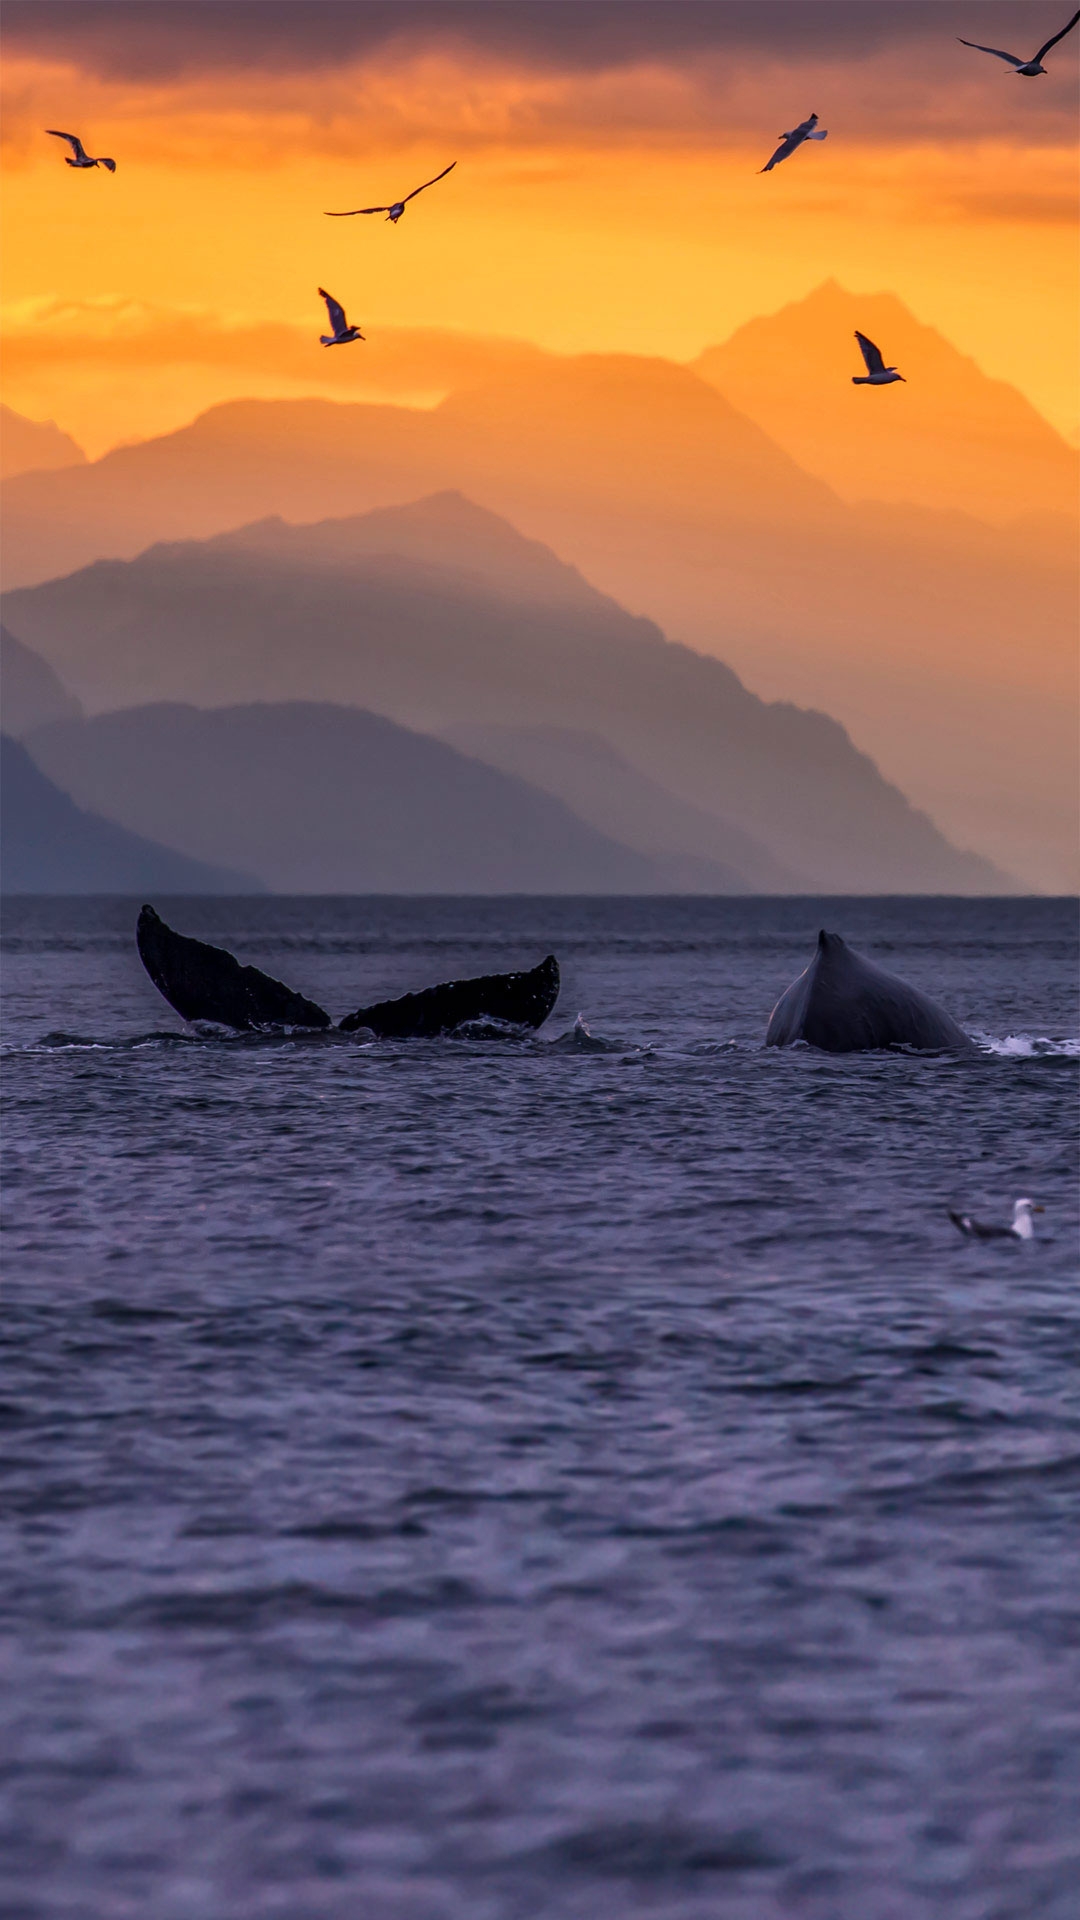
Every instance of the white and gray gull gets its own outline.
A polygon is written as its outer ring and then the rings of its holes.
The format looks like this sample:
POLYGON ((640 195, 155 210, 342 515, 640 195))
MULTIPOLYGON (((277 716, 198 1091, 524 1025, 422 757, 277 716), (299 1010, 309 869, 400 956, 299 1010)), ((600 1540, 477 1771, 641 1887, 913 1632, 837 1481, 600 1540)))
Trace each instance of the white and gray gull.
POLYGON ((1066 26, 1044 43, 1035 55, 1025 60, 999 49, 968 41, 958 36, 961 44, 991 54, 1009 64, 1017 74, 1026 77, 1034 77, 1047 72, 1042 62, 1047 52, 1077 26, 1080 21, 1080 9, 1072 17, 1066 26))
POLYGON ((327 347, 336 344, 346 344, 356 340, 365 340, 359 327, 348 323, 344 310, 340 303, 321 286, 317 291, 326 304, 330 324, 334 331, 329 335, 320 335, 320 343, 327 347))
POLYGON ((1021 1197, 1015 1201, 1011 1225, 1004 1225, 983 1223, 966 1214, 949 1209, 949 1217, 960 1232, 966 1236, 981 1240, 1000 1239, 1032 1240, 1035 1236, 1032 1214, 1044 1212, 1044 1208, 1028 1197, 1021 1197))
POLYGON ((807 119, 792 130, 778 136, 781 142, 766 164, 759 172, 768 172, 796 151, 801 145, 810 140, 819 141, 827 139, 827 130, 817 130, 818 116, 814 111, 807 119))
POLYGON ((395 203, 356 209, 327 212, 327 217, 351 217, 358 215, 385 213, 390 222, 396 224, 401 217, 408 202, 418 194, 445 177, 456 165, 456 160, 440 173, 411 192, 395 203))
POLYGON ((63 139, 71 145, 73 157, 65 156, 65 163, 70 167, 78 169, 90 169, 100 166, 105 168, 113 174, 116 170, 116 162, 112 157, 92 157, 87 154, 79 137, 73 134, 53 129, 46 129, 49 135, 63 139))
POLYGON ((865 376, 852 376, 852 384, 868 384, 879 386, 896 382, 904 382, 904 378, 896 369, 885 365, 881 351, 867 336, 856 329, 855 337, 859 344, 867 370, 865 376))

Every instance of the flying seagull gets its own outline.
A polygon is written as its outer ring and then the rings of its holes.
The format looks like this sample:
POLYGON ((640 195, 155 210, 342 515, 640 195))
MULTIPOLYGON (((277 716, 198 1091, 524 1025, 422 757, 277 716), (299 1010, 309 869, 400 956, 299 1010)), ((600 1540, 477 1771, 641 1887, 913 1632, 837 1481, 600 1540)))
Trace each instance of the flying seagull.
POLYGON ((949 1217, 960 1232, 966 1236, 978 1239, 1015 1239, 1027 1241, 1035 1238, 1032 1213, 1041 1213, 1046 1210, 1029 1198, 1023 1197, 1015 1201, 1011 1225, 984 1224, 967 1214, 948 1209, 949 1217))
POLYGON ((73 134, 53 129, 47 129, 49 135, 66 140, 71 146, 74 157, 65 157, 66 165, 78 169, 89 169, 101 166, 112 172, 116 172, 116 163, 113 158, 103 157, 93 158, 87 154, 79 137, 73 134))
POLYGON ((327 347, 336 344, 346 344, 358 339, 362 341, 365 337, 357 326, 348 324, 344 310, 338 301, 324 289, 320 287, 317 292, 325 302, 327 307, 329 322, 334 331, 329 335, 320 335, 320 343, 327 347))
POLYGON ((866 336, 856 329, 855 337, 859 344, 867 370, 866 376, 852 376, 852 384, 870 384, 878 386, 905 380, 894 367, 886 367, 880 349, 866 336))
POLYGON ((818 115, 813 113, 794 129, 779 136, 781 143, 763 168, 758 171, 763 173, 769 171, 796 151, 798 147, 808 140, 820 141, 827 137, 827 130, 817 130, 818 115))
POLYGON ((327 217, 351 217, 357 214, 366 214, 385 213, 389 221, 396 224, 402 215, 407 202, 431 185, 442 179, 457 165, 453 161, 449 166, 436 176, 396 202, 389 205, 371 207, 333 212, 328 212, 327 217))
POLYGON ((1022 60, 1005 51, 975 43, 969 42, 960 37, 960 43, 996 56, 1012 66, 1016 73, 1028 77, 1033 77, 1047 72, 1041 62, 1048 51, 1080 23, 1080 10, 1078 10, 1064 27, 1044 44, 1030 60, 1022 60))

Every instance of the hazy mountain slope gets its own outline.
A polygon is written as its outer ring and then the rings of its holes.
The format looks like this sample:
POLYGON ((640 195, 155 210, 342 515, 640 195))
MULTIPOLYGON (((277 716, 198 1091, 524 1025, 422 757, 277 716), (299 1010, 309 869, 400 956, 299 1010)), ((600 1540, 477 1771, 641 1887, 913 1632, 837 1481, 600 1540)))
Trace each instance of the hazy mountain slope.
POLYGON ((174 704, 148 706, 39 729, 26 742, 36 761, 49 776, 63 779, 75 798, 122 822, 138 822, 199 859, 215 854, 258 871, 273 890, 286 892, 553 893, 628 893, 667 890, 658 865, 596 833, 561 803, 426 736, 415 734, 371 713, 309 702, 236 706, 206 711, 174 704))
MULTIPOLYGON (((500 471, 502 508, 628 606, 650 613, 672 635, 727 660, 757 693, 821 708, 838 718, 893 779, 963 844, 974 842, 1038 886, 1066 889, 1078 884, 1075 806, 1077 759, 1076 541, 1048 538, 1033 549, 1025 530, 999 530, 968 516, 910 507, 845 506, 826 490, 797 502, 784 474, 774 469, 764 495, 749 466, 745 491, 714 447, 703 450, 676 405, 664 405, 659 381, 601 380, 580 361, 558 383, 506 384, 447 402, 470 448, 472 492, 491 502, 500 471)), ((697 427, 711 435, 712 417, 702 408, 697 427)))
POLYGON ((7 736, 18 738, 34 727, 56 720, 79 718, 82 712, 79 702, 69 693, 48 663, 21 643, 4 627, 0 625, 0 721, 7 736))
POLYGON ((86 455, 73 439, 51 421, 39 422, 28 418, 0 403, 0 479, 6 479, 27 472, 45 469, 57 469, 86 463, 86 455))
MULTIPOLYGON (((514 597, 509 583, 519 565, 531 579, 542 562, 514 529, 462 501, 435 500, 380 519, 379 538, 389 551, 348 553, 349 529, 265 529, 207 543, 155 548, 133 562, 101 562, 79 574, 9 596, 18 624, 91 708, 149 700, 190 700, 206 706, 253 699, 330 700, 368 707, 429 733, 463 725, 552 726, 597 733, 669 793, 717 817, 712 858, 742 871, 744 838, 725 843, 726 822, 758 841, 810 891, 986 891, 1006 884, 986 864, 957 853, 824 715, 758 700, 719 662, 669 644, 651 623, 634 618, 551 560, 544 577, 576 596, 569 607, 514 597), (498 588, 489 579, 415 558, 450 514, 463 557, 469 550, 468 521, 477 519, 477 549, 489 570, 499 541, 498 588), (327 555, 337 541, 344 555, 335 565, 327 555), (305 562, 309 537, 318 558, 305 562)), ((772 872, 746 875, 751 886, 775 885, 772 872)))
MULTIPOLYGON (((35 580, 104 553, 131 554, 155 537, 211 533, 269 513, 304 522, 401 501, 436 487, 456 486, 548 543, 623 604, 656 617, 670 634, 729 662, 758 693, 823 708, 845 723, 886 772, 958 837, 971 838, 1040 885, 1064 888, 1075 879, 1076 687, 1076 551, 1047 527, 1033 546, 1026 530, 998 530, 964 515, 845 505, 689 370, 627 356, 586 356, 512 373, 455 396, 430 413, 323 402, 243 403, 217 408, 180 434, 113 453, 86 471, 24 476, 5 486, 8 579, 35 580)), ((892 388, 868 397, 889 404, 892 388)))
POLYGON ((81 808, 36 766, 23 744, 0 735, 0 888, 9 893, 247 893, 262 892, 261 884, 249 875, 190 858, 81 808))
POLYGON ((597 495, 596 505, 615 515, 660 509, 665 518, 710 526, 722 508, 738 523, 774 524, 778 513, 844 516, 838 502, 702 379, 666 361, 627 356, 589 355, 506 372, 451 396, 434 410, 313 400, 231 402, 214 408, 177 433, 111 451, 84 474, 23 475, 5 488, 5 585, 32 583, 106 555, 129 557, 156 539, 206 535, 271 513, 302 522, 397 502, 434 486, 460 487, 501 511, 508 483, 523 502, 535 498, 574 518, 572 500, 597 495))
POLYGON ((1078 456, 1016 388, 988 376, 933 328, 920 323, 894 294, 853 295, 831 280, 805 298, 741 326, 724 344, 708 348, 692 366, 799 462, 849 500, 879 499, 965 512, 1004 522, 1030 511, 1076 515, 1078 456), (853 333, 856 327, 874 339, 906 378, 883 392, 853 387, 850 376, 864 371, 853 333))
POLYGON ((597 592, 577 568, 562 561, 544 542, 527 537, 500 515, 475 503, 453 488, 401 505, 314 523, 292 524, 277 516, 222 533, 204 544, 207 552, 262 554, 273 564, 289 563, 312 571, 347 572, 356 567, 366 572, 371 558, 393 556, 439 570, 449 586, 481 580, 500 599, 590 613, 601 607, 625 619, 615 602, 597 592))
POLYGON ((3 484, 5 586, 37 581, 80 567, 100 556, 130 557, 157 540, 207 536, 269 514, 304 522, 410 498, 431 485, 458 484, 461 475, 446 475, 433 440, 432 414, 401 406, 352 404, 307 399, 281 402, 237 401, 214 407, 177 433, 113 450, 83 471, 22 475, 3 484))
POLYGON ((461 750, 562 798, 583 819, 646 854, 665 857, 679 873, 686 891, 728 892, 744 890, 751 874, 755 891, 797 891, 800 882, 795 873, 773 857, 763 844, 704 810, 681 801, 629 763, 598 734, 560 727, 497 727, 465 723, 445 731, 443 737, 461 750), (721 865, 716 858, 719 844, 742 871, 721 865))

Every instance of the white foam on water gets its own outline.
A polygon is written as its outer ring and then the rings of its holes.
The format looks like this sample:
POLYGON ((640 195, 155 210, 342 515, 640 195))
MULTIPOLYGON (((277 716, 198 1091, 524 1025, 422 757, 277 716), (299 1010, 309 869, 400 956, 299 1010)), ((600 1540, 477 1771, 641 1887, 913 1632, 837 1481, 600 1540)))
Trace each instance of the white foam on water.
POLYGON ((1051 1057, 1080 1058, 1080 1038, 1053 1039, 1048 1037, 1025 1034, 1018 1034, 999 1039, 981 1035, 977 1036, 979 1045, 997 1056, 1019 1058, 1051 1057))

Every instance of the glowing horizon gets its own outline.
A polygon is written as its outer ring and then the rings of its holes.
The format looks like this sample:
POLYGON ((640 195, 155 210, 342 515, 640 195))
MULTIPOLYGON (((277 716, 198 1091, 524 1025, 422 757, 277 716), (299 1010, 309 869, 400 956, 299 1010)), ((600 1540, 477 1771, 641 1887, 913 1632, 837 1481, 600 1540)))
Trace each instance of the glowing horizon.
MULTIPOLYGON (((851 57, 823 7, 820 47, 808 32, 790 53, 738 57, 751 28, 745 9, 715 8, 716 33, 703 49, 639 45, 631 58, 559 43, 486 52, 448 41, 427 49, 406 28, 337 62, 315 34, 304 68, 241 61, 249 21, 225 4, 212 10, 221 43, 203 65, 198 36, 187 68, 156 41, 130 53, 125 42, 169 25, 85 0, 78 22, 99 22, 98 38, 68 36, 69 8, 10 9, 5 135, 5 329, 10 345, 3 397, 20 412, 54 419, 91 452, 178 426, 225 397, 327 392, 316 286, 328 285, 366 328, 426 328, 527 342, 555 352, 626 351, 688 361, 750 319, 793 303, 830 278, 861 295, 889 291, 994 377, 1014 384, 1061 434, 1074 439, 1079 425, 1075 363, 1080 290, 1075 238, 1074 51, 1061 47, 1053 75, 1028 87, 947 43, 952 19, 851 57), (277 325, 310 342, 311 373, 207 354, 169 359, 168 333, 195 316, 209 333, 277 325), (409 209, 398 229, 377 219, 327 222, 322 210, 401 194, 455 157, 457 171, 409 209), (785 112, 796 117, 816 104, 831 138, 762 178, 758 173, 785 112), (120 162, 116 176, 69 171, 45 126, 71 126, 120 162), (918 104, 896 110, 931 37, 945 74, 921 73, 918 104)), ((346 11, 314 7, 295 31, 344 31, 346 11)), ((501 22, 534 29, 536 7, 497 8, 501 22)), ((362 393, 367 374, 353 364, 336 378, 362 393)))

